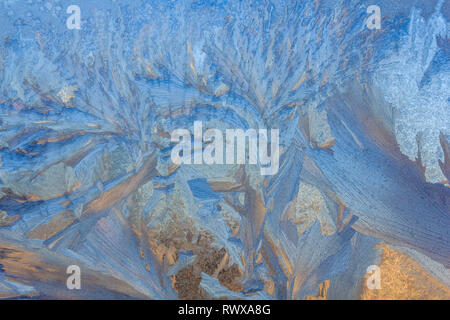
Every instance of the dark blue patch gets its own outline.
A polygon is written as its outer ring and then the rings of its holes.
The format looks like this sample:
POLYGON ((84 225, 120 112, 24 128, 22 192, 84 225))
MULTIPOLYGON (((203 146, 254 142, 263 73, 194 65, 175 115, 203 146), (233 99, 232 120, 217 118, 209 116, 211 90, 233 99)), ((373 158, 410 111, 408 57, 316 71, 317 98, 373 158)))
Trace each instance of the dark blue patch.
POLYGON ((201 199, 218 199, 219 197, 211 188, 210 186, 204 178, 201 178, 197 179, 193 179, 188 181, 189 186, 194 196, 195 197, 201 199))

